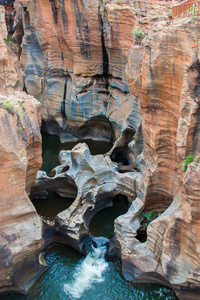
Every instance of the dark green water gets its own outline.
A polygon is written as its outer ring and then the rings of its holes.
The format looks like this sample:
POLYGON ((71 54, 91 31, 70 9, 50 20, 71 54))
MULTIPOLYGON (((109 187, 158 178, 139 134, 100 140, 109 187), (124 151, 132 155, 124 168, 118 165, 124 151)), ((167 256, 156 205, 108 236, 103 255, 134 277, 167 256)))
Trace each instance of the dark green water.
POLYGON ((56 215, 62 211, 66 209, 73 203, 74 199, 68 198, 64 198, 60 196, 54 192, 53 191, 49 191, 48 194, 48 198, 42 199, 33 199, 32 202, 38 213, 42 218, 45 221, 53 221, 56 215))
POLYGON ((126 213, 128 210, 128 201, 126 196, 120 195, 118 195, 114 198, 113 203, 113 207, 109 207, 104 209, 95 215, 92 219, 90 223, 90 233, 95 236, 101 236, 109 238, 109 239, 113 237, 114 231, 114 220, 119 216, 126 213))
MULTIPOLYGON (((158 300, 176 300, 177 298, 171 290, 160 286, 151 284, 139 285, 134 285, 126 282, 121 275, 120 264, 116 262, 106 262, 103 255, 104 249, 100 247, 86 257, 83 257, 72 248, 61 244, 51 244, 43 252, 46 261, 48 265, 48 269, 29 291, 28 295, 12 294, 8 294, 0 295, 0 300, 73 300, 77 299, 86 300, 158 300)), ((107 208, 98 213, 92 220, 90 224, 91 233, 96 236, 104 236, 109 238, 113 236, 113 223, 115 218, 119 215, 124 214, 127 210, 127 202, 125 198, 119 195, 115 199, 113 208, 107 208)), ((39 214, 45 218, 51 221, 57 213, 68 207, 73 200, 61 197, 52 192, 47 200, 35 200, 34 204, 39 214)), ((48 172, 58 164, 57 155, 61 149, 69 149, 71 145, 61 145, 55 136, 51 136, 43 135, 43 143, 47 143, 43 147, 43 155, 44 163, 42 169, 48 172)), ((92 154, 96 154, 93 151, 101 151, 98 145, 96 149, 92 149, 92 154)), ((105 143, 103 154, 109 150, 105 150, 105 143)))

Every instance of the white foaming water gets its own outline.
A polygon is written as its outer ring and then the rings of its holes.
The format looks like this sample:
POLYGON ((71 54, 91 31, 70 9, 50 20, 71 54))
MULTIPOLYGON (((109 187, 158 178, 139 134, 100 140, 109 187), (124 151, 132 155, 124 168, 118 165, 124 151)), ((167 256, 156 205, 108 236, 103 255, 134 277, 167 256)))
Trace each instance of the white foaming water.
POLYGON ((86 257, 78 267, 77 265, 76 271, 73 277, 75 277, 74 278, 73 282, 64 284, 64 290, 66 294, 70 295, 74 298, 78 299, 79 298, 83 295, 84 291, 88 289, 93 285, 91 284, 98 282, 102 282, 104 281, 103 274, 107 267, 108 267, 108 263, 105 260, 104 256, 106 251, 106 247, 102 247, 100 248, 94 248, 86 257))

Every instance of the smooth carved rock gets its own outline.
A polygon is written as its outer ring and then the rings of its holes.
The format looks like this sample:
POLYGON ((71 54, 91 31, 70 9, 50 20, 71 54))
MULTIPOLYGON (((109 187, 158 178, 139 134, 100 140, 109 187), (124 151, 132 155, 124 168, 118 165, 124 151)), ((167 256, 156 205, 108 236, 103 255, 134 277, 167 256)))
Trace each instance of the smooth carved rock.
POLYGON ((129 83, 130 90, 138 99, 141 114, 144 149, 138 158, 139 166, 142 171, 143 185, 143 193, 134 202, 134 210, 130 210, 126 216, 121 216, 116 222, 116 238, 121 254, 123 265, 123 273, 126 279, 133 281, 139 281, 163 283, 173 288, 180 299, 197 299, 199 295, 198 289, 200 280, 199 241, 197 230, 199 207, 198 203, 199 199, 198 187, 199 183, 199 161, 192 163, 184 178, 181 169, 181 162, 190 151, 195 155, 199 152, 199 124, 198 120, 199 112, 198 108, 199 100, 199 47, 198 43, 199 37, 199 24, 194 20, 186 19, 180 21, 169 26, 164 22, 154 27, 143 41, 141 46, 133 46, 129 53, 129 59, 126 71, 129 83), (140 227, 142 211, 149 212, 155 210, 164 213, 148 225, 147 232, 147 242, 142 244, 135 238, 140 227))
POLYGON ((72 186, 74 191, 76 186, 77 192, 76 198, 70 207, 56 216, 55 221, 56 230, 65 237, 65 242, 82 251, 82 246, 81 242, 83 238, 89 235, 89 224, 91 219, 97 212, 106 207, 112 206, 112 199, 118 194, 122 194, 127 196, 129 201, 132 202, 135 198, 137 193, 140 189, 141 184, 140 179, 141 177, 139 172, 135 172, 119 173, 118 166, 111 161, 109 157, 101 155, 92 156, 87 145, 85 144, 78 144, 70 151, 60 151, 60 160, 62 164, 53 170, 55 176, 51 177, 47 177, 43 172, 42 176, 38 176, 35 186, 33 189, 33 195, 38 192, 38 196, 43 196, 45 190, 53 190, 62 196, 68 197, 69 195, 72 196, 72 186))
POLYGON ((24 93, 16 92, 8 97, 0 95, 0 129, 1 133, 0 146, 0 159, 1 165, 0 188, 0 212, 0 288, 0 292, 9 291, 25 292, 44 270, 45 263, 42 255, 40 251, 43 245, 42 230, 42 223, 40 218, 37 214, 33 205, 28 197, 30 190, 35 181, 36 173, 40 167, 42 162, 41 155, 41 142, 40 127, 41 123, 40 110, 40 103, 31 96, 28 96, 24 93))
POLYGON ((73 0, 66 2, 40 0, 31 2, 15 1, 16 15, 16 31, 13 40, 20 40, 20 34, 24 33, 21 46, 22 50, 20 57, 21 66, 25 73, 24 81, 27 92, 37 98, 42 104, 43 131, 59 135, 62 141, 85 139, 115 141, 127 127, 133 126, 136 131, 141 120, 137 119, 132 123, 134 113, 138 114, 137 100, 129 92, 125 71, 128 51, 133 41, 132 31, 135 26, 136 18, 134 12, 127 7, 121 7, 101 4, 100 0, 96 1, 88 0, 82 2, 73 0))

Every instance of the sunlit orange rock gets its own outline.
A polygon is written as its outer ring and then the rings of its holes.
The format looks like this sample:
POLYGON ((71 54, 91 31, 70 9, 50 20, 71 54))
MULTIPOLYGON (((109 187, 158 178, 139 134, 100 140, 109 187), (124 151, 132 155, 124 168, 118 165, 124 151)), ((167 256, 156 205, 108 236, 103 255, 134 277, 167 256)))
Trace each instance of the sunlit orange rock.
POLYGON ((10 42, 7 39, 7 31, 5 21, 5 10, 3 6, 0 6, 0 93, 3 94, 7 94, 7 95, 13 92, 14 91, 18 91, 22 90, 22 71, 17 57, 12 51, 9 45, 5 44, 10 42))
MULTIPOLYGON (((43 130, 49 133, 57 134, 62 141, 92 138, 100 140, 116 140, 130 124, 128 119, 135 109, 135 98, 130 95, 125 73, 128 51, 132 44, 134 38, 132 32, 135 27, 136 19, 134 11, 127 6, 106 5, 99 0, 95 1, 90 0, 82 1, 41 1, 15 1, 16 16, 16 31, 13 38, 15 43, 24 32, 21 46, 22 50, 20 57, 20 63, 25 74, 24 81, 24 89, 39 100, 42 105, 43 130), (122 107, 124 103, 128 104, 128 113, 122 113, 122 107)), ((137 130, 138 125, 134 124, 134 130, 137 130)))
POLYGON ((199 162, 198 157, 191 165, 185 175, 182 170, 182 162, 190 152, 197 157, 200 150, 199 143, 199 97, 200 93, 199 78, 200 71, 199 64, 199 49, 198 42, 200 35, 197 21, 189 19, 183 19, 170 25, 164 22, 157 24, 143 41, 141 46, 133 46, 129 53, 129 59, 126 72, 129 83, 130 90, 138 99, 141 115, 142 128, 144 143, 144 149, 139 158, 143 179, 143 192, 139 194, 128 214, 119 218, 116 225, 116 237, 122 252, 123 269, 125 277, 132 281, 151 281, 165 284, 173 288, 180 299, 197 299, 199 295, 198 289, 200 281, 199 238, 198 226, 199 204, 199 162), (144 244, 135 239, 142 220, 142 212, 148 213, 155 210, 162 214, 147 226, 147 240, 144 244))
POLYGON ((0 149, 0 161, 1 165, 0 186, 0 212, 0 291, 26 291, 34 281, 44 270, 45 263, 42 255, 40 251, 43 245, 42 230, 42 222, 30 200, 28 197, 30 189, 34 183, 37 171, 41 165, 41 142, 40 127, 41 123, 40 110, 40 103, 31 96, 26 95, 25 93, 16 92, 8 97, 0 95, 0 126, 1 130, 0 149))

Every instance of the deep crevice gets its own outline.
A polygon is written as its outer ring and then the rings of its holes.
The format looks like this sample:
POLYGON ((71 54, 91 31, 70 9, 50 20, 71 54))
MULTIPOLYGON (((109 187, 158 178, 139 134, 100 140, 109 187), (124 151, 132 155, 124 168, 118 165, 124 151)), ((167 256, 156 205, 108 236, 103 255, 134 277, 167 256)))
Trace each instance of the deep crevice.
POLYGON ((101 40, 102 56, 102 61, 103 71, 103 75, 105 78, 106 83, 105 86, 108 93, 109 82, 108 84, 109 70, 109 62, 107 50, 105 44, 104 33, 103 26, 103 22, 100 12, 99 13, 100 18, 101 32, 101 40))
POLYGON ((55 0, 50 0, 51 5, 52 9, 53 16, 54 20, 54 22, 56 25, 58 21, 57 18, 57 10, 55 4, 55 0))
POLYGON ((60 10, 62 22, 64 30, 65 33, 66 29, 68 30, 68 19, 67 14, 65 10, 65 2, 64 0, 60 0, 59 3, 60 10))
POLYGON ((63 95, 63 99, 61 103, 61 107, 62 121, 62 128, 64 128, 66 123, 67 119, 65 112, 65 104, 66 100, 67 86, 67 77, 65 77, 64 82, 64 88, 63 95))

